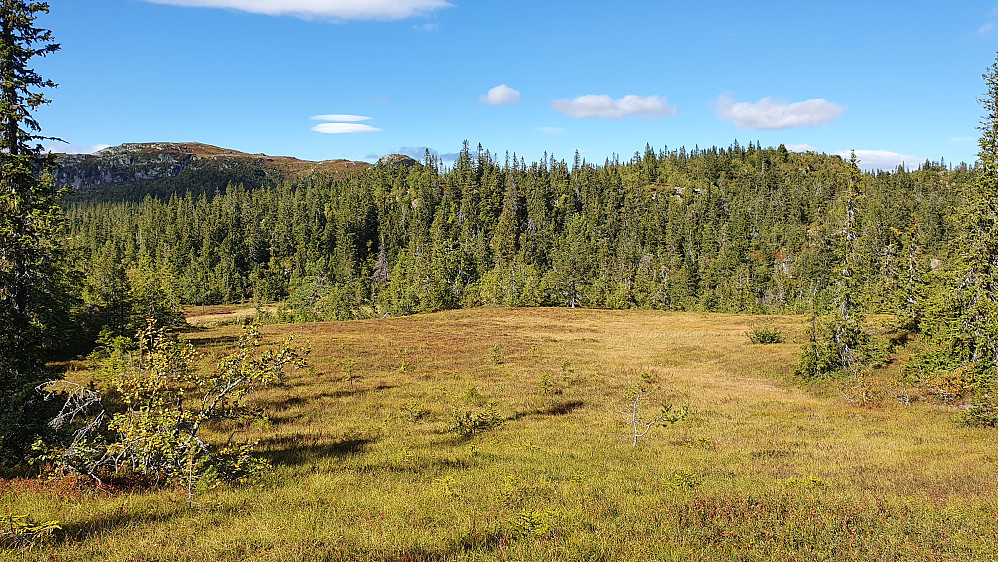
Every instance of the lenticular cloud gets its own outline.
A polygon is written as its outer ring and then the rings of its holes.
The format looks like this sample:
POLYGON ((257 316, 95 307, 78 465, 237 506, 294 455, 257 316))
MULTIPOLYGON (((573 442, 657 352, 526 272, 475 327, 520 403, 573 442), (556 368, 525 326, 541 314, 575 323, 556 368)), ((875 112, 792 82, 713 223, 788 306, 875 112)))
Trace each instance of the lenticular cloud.
POLYGON ((427 14, 452 5, 445 0, 145 0, 152 3, 191 7, 225 8, 269 15, 290 15, 303 18, 327 18, 341 20, 398 20, 427 14))
POLYGON ((360 133, 381 132, 382 129, 358 122, 371 119, 370 117, 364 116, 345 114, 327 114, 325 115, 316 115, 311 117, 312 120, 327 121, 338 121, 317 124, 310 129, 313 131, 326 134, 339 134, 360 133))

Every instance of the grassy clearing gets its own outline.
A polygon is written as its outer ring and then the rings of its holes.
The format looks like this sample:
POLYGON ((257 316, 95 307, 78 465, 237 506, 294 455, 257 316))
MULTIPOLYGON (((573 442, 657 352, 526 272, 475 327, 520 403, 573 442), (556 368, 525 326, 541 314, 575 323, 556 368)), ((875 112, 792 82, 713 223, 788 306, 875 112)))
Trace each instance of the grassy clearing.
MULTIPOLYGON (((0 512, 60 520, 62 528, 44 549, 26 554, 44 559, 177 560, 577 560, 862 559, 977 560, 998 558, 995 432, 956 426, 953 410, 918 401, 908 407, 888 401, 876 407, 851 404, 836 392, 803 389, 791 378, 804 322, 796 317, 766 317, 787 336, 787 344, 753 345, 746 334, 758 320, 750 316, 555 309, 481 309, 395 319, 263 328, 272 341, 293 330, 313 341, 312 368, 294 373, 284 386, 257 394, 253 399, 272 413, 269 426, 252 428, 246 437, 258 440, 275 470, 257 485, 203 491, 192 510, 180 490, 97 495, 31 481, 5 482, 0 489, 0 512), (672 427, 654 429, 631 449, 631 434, 616 410, 629 404, 628 389, 641 382, 654 390, 643 411, 653 418, 660 403, 689 404, 690 417, 672 427), (503 422, 464 438, 450 429, 461 415, 482 415, 493 409, 503 422)), ((238 326, 223 326, 190 334, 208 358, 222 355, 237 335, 238 326)))
POLYGON ((228 305, 190 306, 184 307, 184 316, 187 323, 192 326, 199 327, 215 327, 225 324, 234 324, 252 319, 261 311, 273 314, 277 310, 277 306, 268 305, 258 308, 250 303, 242 305, 228 305))

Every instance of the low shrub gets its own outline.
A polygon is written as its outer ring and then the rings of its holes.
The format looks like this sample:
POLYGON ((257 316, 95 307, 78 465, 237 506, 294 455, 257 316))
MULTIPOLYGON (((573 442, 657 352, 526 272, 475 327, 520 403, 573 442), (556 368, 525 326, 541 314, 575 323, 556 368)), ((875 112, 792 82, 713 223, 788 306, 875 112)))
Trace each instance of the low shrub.
POLYGON ((756 327, 747 334, 752 344, 770 344, 785 343, 785 337, 778 327, 770 326, 756 327))

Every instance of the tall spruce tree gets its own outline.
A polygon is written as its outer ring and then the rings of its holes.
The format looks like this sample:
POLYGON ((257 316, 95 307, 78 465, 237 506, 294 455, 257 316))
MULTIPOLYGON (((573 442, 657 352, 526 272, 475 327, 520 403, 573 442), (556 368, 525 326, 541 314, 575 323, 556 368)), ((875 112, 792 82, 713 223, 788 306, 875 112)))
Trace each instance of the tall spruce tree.
POLYGON ((57 234, 62 224, 62 214, 59 205, 61 194, 50 179, 52 162, 38 143, 40 126, 32 115, 34 110, 48 101, 40 90, 56 86, 28 66, 34 57, 43 57, 59 49, 59 45, 52 42, 51 32, 35 25, 36 16, 49 10, 47 3, 18 0, 0 0, 0 461, 15 461, 42 426, 41 406, 33 389, 48 376, 44 369, 46 349, 52 347, 51 321, 59 309, 55 280, 59 252, 57 234))
POLYGON ((854 375, 859 375, 868 359, 864 356, 871 339, 863 327, 864 316, 857 302, 858 289, 857 276, 860 265, 860 257, 858 249, 857 202, 860 198, 860 183, 862 178, 855 153, 852 151, 847 170, 848 176, 845 181, 844 214, 837 254, 839 273, 834 289, 834 309, 825 319, 819 319, 816 314, 812 319, 808 340, 803 347, 796 374, 809 379, 819 378, 835 372, 844 372, 854 375))
POLYGON ((965 421, 980 425, 998 426, 998 401, 995 393, 998 389, 998 59, 983 75, 987 89, 985 96, 979 100, 985 111, 981 121, 977 173, 965 190, 965 204, 958 216, 960 228, 949 287, 933 308, 928 330, 941 345, 945 360, 933 362, 954 373, 967 383, 974 395, 972 406, 965 416, 965 421))

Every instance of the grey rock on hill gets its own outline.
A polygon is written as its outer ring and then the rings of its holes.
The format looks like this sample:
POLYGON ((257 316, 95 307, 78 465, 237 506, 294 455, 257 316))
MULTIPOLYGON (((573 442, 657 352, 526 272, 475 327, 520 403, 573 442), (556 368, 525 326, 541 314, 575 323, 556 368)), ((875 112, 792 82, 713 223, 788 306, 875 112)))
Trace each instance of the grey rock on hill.
POLYGON ((58 185, 72 187, 79 196, 98 195, 129 198, 142 198, 145 194, 164 195, 175 192, 223 189, 230 183, 253 187, 290 180, 315 172, 321 172, 336 175, 360 171, 369 167, 369 163, 344 160, 308 161, 290 157, 250 154, 200 143, 164 143, 129 143, 104 149, 93 154, 56 154, 55 180, 58 185))

